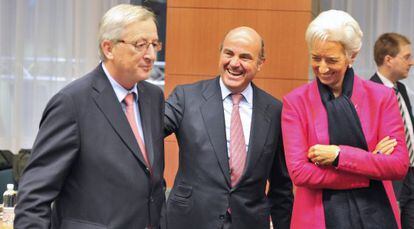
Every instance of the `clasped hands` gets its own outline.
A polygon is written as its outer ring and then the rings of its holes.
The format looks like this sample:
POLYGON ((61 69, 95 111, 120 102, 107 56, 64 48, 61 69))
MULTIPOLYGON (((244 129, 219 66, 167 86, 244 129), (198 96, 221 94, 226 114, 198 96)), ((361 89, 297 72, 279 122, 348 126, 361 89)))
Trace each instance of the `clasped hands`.
MULTIPOLYGON (((340 147, 336 145, 327 145, 317 144, 310 147, 308 151, 308 159, 317 166, 321 165, 326 166, 330 166, 335 160, 338 156, 340 152, 340 147)), ((381 154, 388 155, 392 154, 397 143, 396 139, 392 139, 388 136, 384 138, 378 143, 377 143, 376 147, 374 151, 371 152, 374 154, 381 154)))

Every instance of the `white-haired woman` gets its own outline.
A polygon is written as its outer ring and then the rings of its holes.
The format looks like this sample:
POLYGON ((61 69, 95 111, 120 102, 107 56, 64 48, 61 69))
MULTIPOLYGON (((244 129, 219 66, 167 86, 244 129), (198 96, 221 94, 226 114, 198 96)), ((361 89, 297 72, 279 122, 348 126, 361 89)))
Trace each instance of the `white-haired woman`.
POLYGON ((282 124, 287 166, 292 180, 297 187, 291 224, 291 228, 388 228, 400 228, 398 208, 390 180, 403 179, 408 167, 408 155, 404 139, 404 130, 395 94, 392 90, 359 78, 354 72, 351 66, 361 47, 362 32, 357 22, 345 11, 329 10, 322 13, 310 23, 306 32, 306 39, 311 57, 311 64, 316 80, 293 91, 284 98, 284 106, 282 114, 282 124))

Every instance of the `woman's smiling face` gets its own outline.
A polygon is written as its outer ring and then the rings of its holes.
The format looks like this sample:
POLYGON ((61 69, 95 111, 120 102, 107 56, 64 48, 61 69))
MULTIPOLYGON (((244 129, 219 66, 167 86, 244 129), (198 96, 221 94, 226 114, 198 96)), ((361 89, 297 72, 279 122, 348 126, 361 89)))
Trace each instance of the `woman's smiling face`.
POLYGON ((344 48, 342 44, 338 42, 332 41, 324 41, 316 40, 312 46, 310 51, 311 55, 311 63, 312 69, 316 77, 324 84, 330 87, 333 92, 337 91, 341 92, 342 84, 346 71, 350 63, 349 58, 346 56, 344 48))

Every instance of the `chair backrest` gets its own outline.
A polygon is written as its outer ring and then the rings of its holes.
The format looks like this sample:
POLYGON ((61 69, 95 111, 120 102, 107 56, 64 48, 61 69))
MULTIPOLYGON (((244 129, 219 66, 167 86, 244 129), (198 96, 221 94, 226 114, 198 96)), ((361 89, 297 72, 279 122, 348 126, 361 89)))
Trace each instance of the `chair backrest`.
POLYGON ((8 169, 6 169, 0 170, 0 203, 3 203, 3 194, 4 192, 7 188, 7 184, 14 184, 13 176, 12 173, 12 169, 10 168, 8 169))
POLYGON ((4 192, 7 188, 7 184, 12 183, 10 184, 15 184, 13 176, 13 170, 12 168, 14 159, 14 155, 8 150, 0 150, 0 203, 3 203, 3 194, 4 192))
POLYGON ((13 163, 13 159, 14 157, 11 151, 7 150, 0 150, 0 170, 5 169, 11 168, 13 163))
POLYGON ((31 149, 21 149, 18 153, 18 154, 14 156, 13 165, 13 177, 16 183, 18 184, 20 179, 27 164, 30 157, 31 149))

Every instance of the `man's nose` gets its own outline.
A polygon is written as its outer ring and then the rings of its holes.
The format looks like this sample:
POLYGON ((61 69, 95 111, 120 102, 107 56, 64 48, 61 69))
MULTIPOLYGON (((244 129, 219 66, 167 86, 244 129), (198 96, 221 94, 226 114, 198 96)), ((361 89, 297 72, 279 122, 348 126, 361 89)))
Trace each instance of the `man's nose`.
POLYGON ((144 54, 144 58, 153 61, 157 58, 156 57, 157 52, 156 52, 154 47, 152 47, 154 46, 150 44, 146 50, 144 54))
POLYGON ((230 66, 235 67, 241 66, 240 65, 240 60, 237 58, 235 57, 231 59, 230 62, 230 66))

